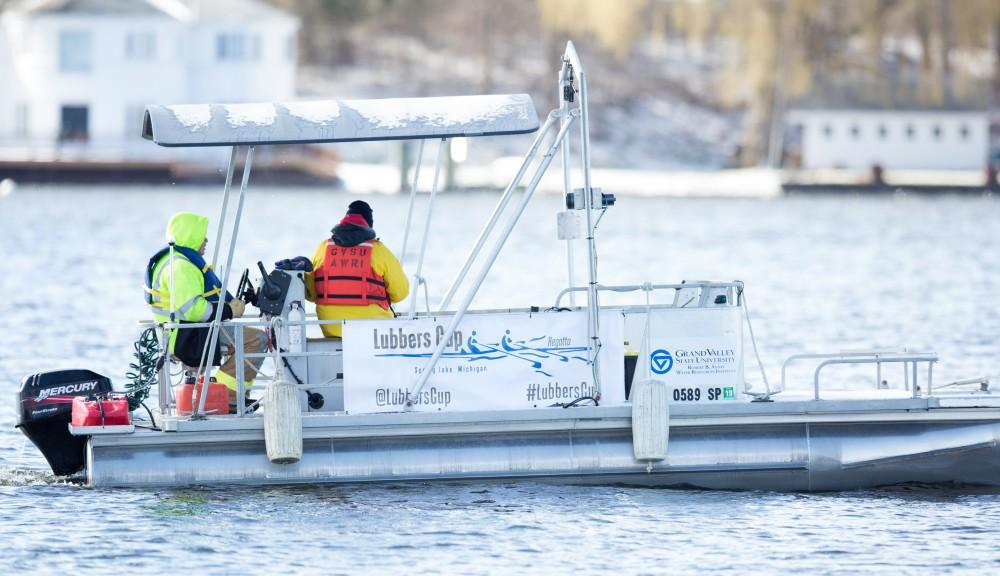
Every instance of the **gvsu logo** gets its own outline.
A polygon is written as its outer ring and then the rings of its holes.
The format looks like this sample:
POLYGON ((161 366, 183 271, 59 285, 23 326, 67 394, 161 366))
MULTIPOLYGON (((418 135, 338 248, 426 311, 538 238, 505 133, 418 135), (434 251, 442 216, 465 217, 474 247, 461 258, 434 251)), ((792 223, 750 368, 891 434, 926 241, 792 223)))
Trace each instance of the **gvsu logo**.
POLYGON ((650 363, 652 372, 656 374, 667 374, 672 368, 674 361, 669 351, 662 349, 656 349, 650 356, 650 363))

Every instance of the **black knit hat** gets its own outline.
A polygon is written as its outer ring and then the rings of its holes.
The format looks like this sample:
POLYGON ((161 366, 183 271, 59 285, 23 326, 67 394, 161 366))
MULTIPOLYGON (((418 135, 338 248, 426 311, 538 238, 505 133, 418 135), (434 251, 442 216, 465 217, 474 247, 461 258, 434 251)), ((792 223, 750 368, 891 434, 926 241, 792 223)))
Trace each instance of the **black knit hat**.
POLYGON ((360 200, 357 200, 350 203, 347 212, 349 214, 358 214, 362 216, 368 224, 369 227, 373 227, 373 212, 368 203, 360 200))

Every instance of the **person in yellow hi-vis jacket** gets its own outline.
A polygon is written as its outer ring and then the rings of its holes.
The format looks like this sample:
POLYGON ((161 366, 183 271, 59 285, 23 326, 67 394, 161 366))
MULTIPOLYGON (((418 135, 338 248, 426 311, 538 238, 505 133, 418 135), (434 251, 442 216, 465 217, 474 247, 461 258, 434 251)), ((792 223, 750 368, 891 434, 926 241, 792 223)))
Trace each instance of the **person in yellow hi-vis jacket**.
MULTIPOLYGON (((365 201, 355 201, 350 204, 346 215, 332 230, 332 236, 319 244, 312 258, 313 270, 305 276, 306 298, 316 304, 317 314, 320 320, 374 318, 391 318, 395 315, 390 305, 406 298, 409 291, 409 282, 398 260, 386 246, 377 239, 373 226, 373 211, 365 201)), ((341 325, 322 325, 323 336, 340 338, 342 333, 341 325)))
MULTIPOLYGON (((145 276, 145 297, 156 322, 205 323, 214 320, 217 306, 222 302, 222 320, 243 317, 245 303, 227 292, 224 299, 220 299, 221 282, 203 257, 207 244, 208 217, 193 213, 181 212, 173 215, 167 226, 166 235, 167 246, 161 249, 149 260, 145 276)), ((187 366, 199 366, 209 334, 208 328, 174 328, 169 333, 169 351, 187 366)), ((222 365, 214 377, 229 388, 231 404, 236 401, 236 355, 232 350, 235 340, 233 326, 222 325, 218 342, 229 349, 225 362, 221 362, 222 350, 218 347, 208 365, 222 365)), ((243 349, 245 353, 258 353, 266 350, 266 338, 262 331, 245 327, 243 349)), ((244 374, 249 384, 254 378, 263 358, 246 361, 244 374)))

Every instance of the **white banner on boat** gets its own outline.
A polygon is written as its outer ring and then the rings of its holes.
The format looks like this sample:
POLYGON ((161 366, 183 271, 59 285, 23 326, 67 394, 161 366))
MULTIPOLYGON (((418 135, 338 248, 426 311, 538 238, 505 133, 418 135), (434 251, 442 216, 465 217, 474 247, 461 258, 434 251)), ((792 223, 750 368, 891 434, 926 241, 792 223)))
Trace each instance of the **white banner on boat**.
POLYGON ((650 319, 650 352, 643 346, 641 357, 649 364, 639 363, 635 376, 636 381, 645 378, 648 365, 651 377, 666 382, 671 389, 671 400, 675 402, 709 402, 741 400, 744 395, 742 326, 743 310, 738 307, 725 306, 706 308, 670 308, 653 310, 650 319))
MULTIPOLYGON (((567 312, 491 314, 471 314, 465 317, 453 335, 445 335, 450 316, 436 318, 345 321, 343 331, 344 384, 345 410, 350 413, 401 412, 416 382, 439 341, 446 340, 447 345, 432 374, 418 396, 414 398, 414 411, 449 411, 519 409, 564 404, 595 393, 587 348, 587 315, 585 311, 567 312)), ((602 405, 624 403, 623 320, 621 312, 606 311, 600 317, 602 405)))

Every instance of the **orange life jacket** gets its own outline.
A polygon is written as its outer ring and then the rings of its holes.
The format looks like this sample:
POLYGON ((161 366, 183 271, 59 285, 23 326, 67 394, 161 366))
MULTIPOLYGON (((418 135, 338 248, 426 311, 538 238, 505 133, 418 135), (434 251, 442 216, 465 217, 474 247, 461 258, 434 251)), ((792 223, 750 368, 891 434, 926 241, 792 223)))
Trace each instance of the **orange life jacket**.
POLYGON ((388 311, 390 305, 383 277, 373 272, 371 266, 373 244, 367 242, 351 247, 342 247, 328 240, 322 265, 314 273, 317 305, 351 305, 364 306, 375 303, 388 311))

